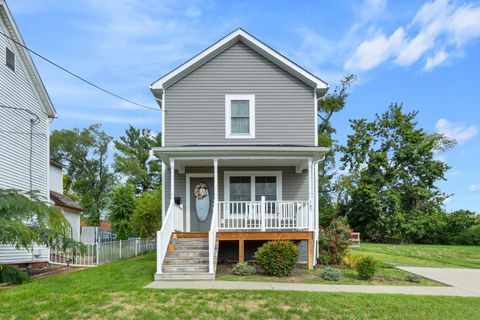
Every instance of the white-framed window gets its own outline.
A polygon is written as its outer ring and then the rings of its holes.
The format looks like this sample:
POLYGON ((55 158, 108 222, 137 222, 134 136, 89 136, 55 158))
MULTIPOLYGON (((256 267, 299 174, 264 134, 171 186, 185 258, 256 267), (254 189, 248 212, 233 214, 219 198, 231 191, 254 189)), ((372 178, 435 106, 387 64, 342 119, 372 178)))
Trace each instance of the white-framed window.
POLYGON ((229 171, 224 172, 224 195, 225 201, 261 201, 261 197, 265 196, 266 201, 282 201, 282 171, 229 171))
POLYGON ((255 95, 226 95, 225 98, 226 131, 226 138, 235 139, 255 138, 255 95))
POLYGON ((8 48, 6 48, 6 66, 10 69, 15 72, 15 55, 13 51, 12 51, 8 48))

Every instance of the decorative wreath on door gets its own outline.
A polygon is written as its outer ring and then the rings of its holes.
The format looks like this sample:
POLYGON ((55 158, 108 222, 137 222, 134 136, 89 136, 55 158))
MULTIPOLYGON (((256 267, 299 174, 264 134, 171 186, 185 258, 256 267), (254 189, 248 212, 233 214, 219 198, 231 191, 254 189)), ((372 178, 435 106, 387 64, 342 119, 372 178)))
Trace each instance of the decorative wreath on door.
POLYGON ((201 182, 197 184, 194 189, 194 195, 197 200, 201 200, 208 196, 209 194, 208 190, 208 186, 205 183, 201 182))

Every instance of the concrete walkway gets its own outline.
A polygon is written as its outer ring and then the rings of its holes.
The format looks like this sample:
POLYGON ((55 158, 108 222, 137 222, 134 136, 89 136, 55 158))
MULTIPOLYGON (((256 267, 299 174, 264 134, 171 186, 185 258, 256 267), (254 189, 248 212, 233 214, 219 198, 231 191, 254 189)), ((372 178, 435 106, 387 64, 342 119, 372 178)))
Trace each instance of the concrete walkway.
POLYGON ((423 295, 452 296, 480 297, 480 292, 474 291, 460 287, 437 287, 415 286, 381 286, 359 285, 337 285, 315 284, 289 283, 267 282, 251 282, 229 281, 156 281, 146 286, 146 288, 167 289, 208 289, 231 290, 264 290, 297 291, 324 292, 342 292, 365 293, 400 294, 423 295))
POLYGON ((431 279, 474 294, 480 297, 480 269, 470 269, 448 268, 436 268, 414 267, 400 267, 398 268, 421 276, 427 278, 431 279))

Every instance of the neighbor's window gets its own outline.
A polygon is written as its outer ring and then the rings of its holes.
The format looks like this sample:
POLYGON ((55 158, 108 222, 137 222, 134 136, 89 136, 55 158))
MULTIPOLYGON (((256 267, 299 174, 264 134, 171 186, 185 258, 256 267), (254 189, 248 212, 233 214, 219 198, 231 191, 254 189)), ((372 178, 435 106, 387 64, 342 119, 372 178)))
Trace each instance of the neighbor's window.
POLYGON ((226 138, 255 138, 255 95, 226 95, 226 138))
POLYGON ((13 71, 15 71, 15 56, 13 52, 8 48, 6 48, 6 66, 9 68, 13 71))

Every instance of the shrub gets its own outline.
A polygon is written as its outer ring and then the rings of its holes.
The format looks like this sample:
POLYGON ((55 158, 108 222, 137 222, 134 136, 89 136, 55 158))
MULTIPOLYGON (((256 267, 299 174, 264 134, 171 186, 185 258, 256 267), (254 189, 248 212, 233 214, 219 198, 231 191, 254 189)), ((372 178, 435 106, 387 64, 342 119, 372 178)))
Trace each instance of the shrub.
POLYGON ((232 273, 236 275, 245 276, 250 275, 256 273, 256 268, 253 266, 248 264, 248 262, 244 262, 242 263, 237 263, 234 267, 232 271, 232 273))
POLYGON ((378 264, 377 260, 372 257, 368 256, 364 256, 359 259, 356 265, 356 270, 360 279, 365 280, 371 280, 375 274, 377 270, 378 264))
POLYGON ((461 244, 470 245, 480 245, 480 224, 478 224, 472 226, 468 229, 462 232, 459 237, 460 238, 460 242, 461 244))
POLYGON ((351 235, 351 231, 344 217, 339 217, 334 219, 326 229, 320 231, 319 236, 319 245, 320 253, 319 262, 322 264, 339 264, 343 255, 346 253, 351 235))
POLYGON ((298 261, 299 251, 297 246, 293 242, 289 241, 280 240, 278 241, 273 241, 265 243, 262 247, 259 248, 255 254, 255 258, 266 274, 282 277, 291 275, 298 261))
POLYGON ((341 260, 342 264, 349 268, 350 269, 355 269, 360 256, 348 254, 348 255, 343 256, 341 260))
POLYGON ((15 267, 7 265, 1 265, 0 263, 0 283, 6 283, 21 284, 31 282, 31 277, 30 279, 29 275, 15 267))
POLYGON ((328 267, 327 266, 320 274, 320 275, 323 279, 331 281, 338 281, 342 275, 340 270, 328 267))
POLYGON ((421 281, 421 277, 415 274, 408 274, 405 279, 405 280, 409 282, 420 283, 421 281))

